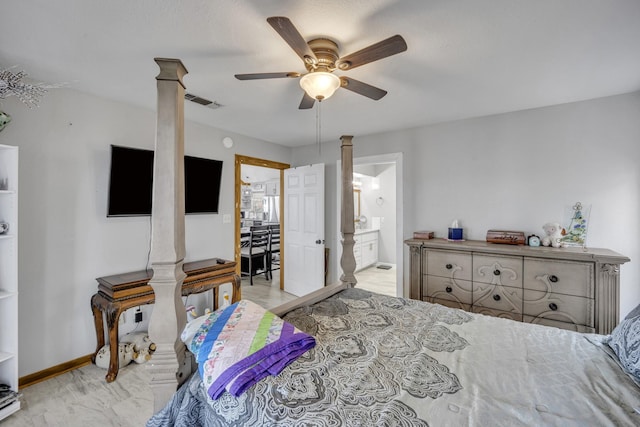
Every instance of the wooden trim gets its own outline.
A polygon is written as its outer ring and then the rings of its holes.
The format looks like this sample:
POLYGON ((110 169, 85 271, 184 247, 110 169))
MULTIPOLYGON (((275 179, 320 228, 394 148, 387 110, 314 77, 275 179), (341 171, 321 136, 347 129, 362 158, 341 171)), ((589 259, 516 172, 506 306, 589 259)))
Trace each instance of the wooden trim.
POLYGON ((282 316, 287 313, 295 309, 313 304, 323 300, 341 291, 350 287, 349 284, 341 282, 337 282, 319 289, 308 294, 297 298, 296 299, 273 308, 268 311, 270 311, 278 316, 282 316))
POLYGON ((289 164, 274 161, 236 154, 235 156, 236 160, 236 164, 240 163, 250 165, 282 170, 290 168, 289 164))
POLYGON ((280 258, 280 289, 284 290, 284 244, 285 238, 283 217, 284 211, 284 199, 282 196, 284 193, 284 170, 290 168, 289 164, 274 161, 235 154, 235 249, 236 273, 241 277, 240 240, 240 217, 241 195, 243 181, 241 175, 241 167, 243 164, 280 170, 280 217, 281 241, 280 248, 281 253, 280 258))
POLYGON ((65 373, 91 364, 92 353, 67 362, 24 376, 19 378, 19 388, 22 389, 46 380, 48 380, 65 373))

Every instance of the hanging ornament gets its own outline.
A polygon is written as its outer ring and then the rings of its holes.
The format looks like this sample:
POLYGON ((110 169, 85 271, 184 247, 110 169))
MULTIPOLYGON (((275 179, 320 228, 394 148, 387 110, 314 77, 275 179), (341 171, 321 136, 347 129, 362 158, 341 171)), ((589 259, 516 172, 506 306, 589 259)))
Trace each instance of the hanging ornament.
POLYGON ((39 82, 31 83, 26 83, 21 80, 28 75, 23 71, 15 72, 6 69, 0 71, 0 100, 12 95, 15 96, 26 105, 30 108, 37 107, 41 97, 46 93, 48 89, 60 87, 60 85, 52 85, 39 82))

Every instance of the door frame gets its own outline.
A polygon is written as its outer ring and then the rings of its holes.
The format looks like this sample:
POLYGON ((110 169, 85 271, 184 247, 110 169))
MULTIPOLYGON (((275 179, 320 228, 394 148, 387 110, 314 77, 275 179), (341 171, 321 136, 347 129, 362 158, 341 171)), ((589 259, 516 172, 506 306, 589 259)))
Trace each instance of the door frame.
POLYGON ((280 289, 284 290, 284 256, 283 256, 285 236, 284 231, 284 200, 283 196, 284 192, 284 170, 290 168, 289 164, 263 159, 235 154, 235 252, 236 272, 240 277, 241 273, 241 254, 240 241, 241 237, 240 214, 242 183, 241 173, 242 165, 250 165, 280 170, 280 193, 279 208, 281 213, 279 218, 281 233, 281 241, 280 246, 281 250, 280 263, 280 289))
MULTIPOLYGON (((403 253, 404 247, 404 211, 403 188, 403 152, 397 152, 391 153, 353 158, 353 166, 359 165, 382 164, 394 163, 396 167, 396 239, 395 243, 396 259, 396 295, 401 297, 405 295, 405 290, 403 273, 404 267, 403 253)), ((337 244, 339 245, 342 238, 340 226, 341 216, 341 187, 342 183, 341 158, 336 161, 337 176, 337 188, 336 192, 338 196, 336 201, 337 211, 337 244)), ((341 251, 336 251, 335 258, 336 262, 336 266, 334 270, 336 277, 340 277, 341 272, 340 259, 341 251)))

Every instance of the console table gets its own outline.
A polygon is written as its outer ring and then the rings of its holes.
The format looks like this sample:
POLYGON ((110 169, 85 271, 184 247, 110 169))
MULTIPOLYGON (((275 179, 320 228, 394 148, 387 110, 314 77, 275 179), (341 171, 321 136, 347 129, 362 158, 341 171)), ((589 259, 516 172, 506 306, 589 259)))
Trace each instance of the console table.
POLYGON ((478 313, 583 332, 610 333, 619 322, 619 277, 620 265, 629 261, 628 257, 607 249, 570 247, 564 248, 540 247, 489 243, 482 241, 451 242, 441 239, 422 240, 418 239, 405 240, 410 249, 410 297, 478 313))
MULTIPOLYGON (((106 313, 107 327, 110 345, 110 363, 106 378, 106 382, 113 382, 116 378, 119 369, 118 354, 118 327, 120 314, 131 307, 155 303, 155 294, 149 283, 153 273, 151 269, 97 278, 98 284, 98 292, 91 297, 91 306, 94 318, 97 340, 96 350, 92 357, 94 364, 97 353, 105 344, 103 311, 106 313)), ((231 283, 233 287, 232 302, 237 302, 241 299, 240 279, 236 272, 236 262, 215 258, 185 263, 182 267, 186 275, 182 287, 182 296, 213 290, 214 310, 218 307, 218 287, 225 283, 231 283)))

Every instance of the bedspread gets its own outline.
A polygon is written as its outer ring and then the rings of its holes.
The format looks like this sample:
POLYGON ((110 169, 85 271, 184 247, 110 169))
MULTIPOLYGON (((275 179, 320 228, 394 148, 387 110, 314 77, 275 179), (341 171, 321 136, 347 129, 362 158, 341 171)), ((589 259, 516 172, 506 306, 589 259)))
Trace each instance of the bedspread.
POLYGON ((531 426, 640 425, 640 390, 606 353, 596 345, 602 337, 474 314, 420 301, 384 296, 357 289, 348 289, 319 303, 290 312, 282 318, 316 338, 316 347, 299 358, 277 376, 263 379, 238 398, 226 393, 216 400, 208 398, 198 372, 179 390, 168 405, 148 422, 147 426, 246 426, 250 425, 383 426, 531 426))

